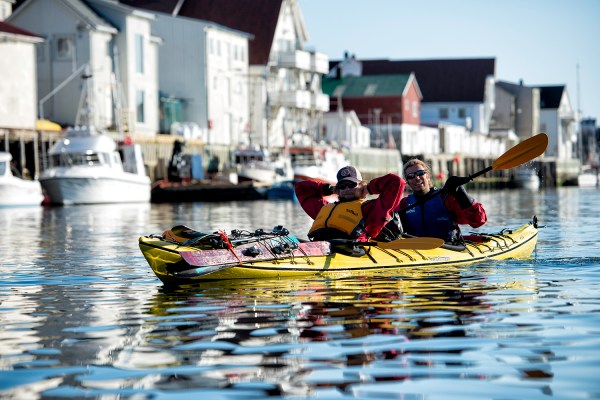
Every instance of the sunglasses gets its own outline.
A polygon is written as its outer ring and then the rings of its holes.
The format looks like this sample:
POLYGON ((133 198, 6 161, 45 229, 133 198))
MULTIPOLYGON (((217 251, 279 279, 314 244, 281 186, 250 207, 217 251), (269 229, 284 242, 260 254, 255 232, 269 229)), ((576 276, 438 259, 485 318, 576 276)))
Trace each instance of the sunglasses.
POLYGON ((337 183, 336 187, 341 190, 347 189, 351 189, 356 187, 357 185, 357 183, 352 181, 343 181, 337 183))
POLYGON ((410 180, 411 180, 418 176, 419 177, 424 175, 428 173, 427 172, 426 170, 418 170, 417 172, 411 173, 406 174, 406 178, 410 180))

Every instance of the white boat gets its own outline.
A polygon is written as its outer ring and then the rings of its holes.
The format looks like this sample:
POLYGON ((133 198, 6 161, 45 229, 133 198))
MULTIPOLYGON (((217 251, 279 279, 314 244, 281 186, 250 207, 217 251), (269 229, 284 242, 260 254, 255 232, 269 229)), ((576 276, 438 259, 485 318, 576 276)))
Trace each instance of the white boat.
POLYGON ((577 181, 579 187, 597 187, 600 183, 600 172, 596 169, 595 169, 588 165, 583 165, 580 173, 578 176, 577 181))
POLYGON ((292 160, 292 165, 294 172, 294 179, 301 180, 312 180, 334 184, 338 181, 336 177, 338 171, 345 166, 350 164, 342 152, 331 148, 314 146, 309 146, 305 147, 291 147, 289 150, 292 160))
POLYGON ((10 153, 6 152, 0 152, 0 207, 40 206, 43 199, 42 189, 39 182, 35 180, 25 180, 13 175, 10 164, 12 157, 10 153))
POLYGON ((269 151, 257 148, 240 148, 235 151, 234 156, 234 160, 237 170, 238 181, 252 181, 271 185, 275 183, 293 179, 293 172, 290 157, 284 154, 272 155, 269 151))
POLYGON ((120 147, 118 152, 115 141, 105 134, 95 132, 92 126, 81 129, 69 129, 66 136, 55 144, 50 150, 50 167, 43 171, 40 176, 40 183, 48 196, 51 203, 64 205, 83 204, 150 202, 150 179, 146 174, 139 145, 128 144, 120 147), (120 151, 123 155, 122 161, 120 151))
POLYGON ((538 190, 540 187, 540 180, 536 170, 534 169, 520 169, 515 172, 514 179, 514 183, 515 187, 520 188, 531 190, 538 190))
POLYGON ((55 143, 49 151, 49 166, 40 175, 40 182, 49 199, 49 203, 62 205, 148 202, 151 197, 151 180, 146 174, 140 146, 125 142, 117 148, 116 142, 105 133, 97 131, 94 126, 91 75, 87 68, 83 78, 87 81, 82 90, 79 109, 76 120, 77 127, 68 129, 65 137, 55 143))

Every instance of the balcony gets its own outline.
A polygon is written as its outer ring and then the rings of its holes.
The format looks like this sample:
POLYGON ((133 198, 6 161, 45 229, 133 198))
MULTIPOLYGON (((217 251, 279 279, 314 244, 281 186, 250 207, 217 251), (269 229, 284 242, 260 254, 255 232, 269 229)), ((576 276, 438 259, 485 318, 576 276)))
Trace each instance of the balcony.
POLYGON ((303 90, 298 90, 294 91, 290 90, 290 91, 270 93, 269 95, 271 104, 275 106, 280 106, 292 108, 307 109, 311 109, 311 92, 303 90))
POLYGON ((329 71, 329 59, 327 54, 314 52, 310 54, 311 58, 310 60, 311 64, 311 70, 318 73, 323 74, 327 74, 329 71))
POLYGON ((305 70, 309 71, 311 68, 311 55, 309 52, 301 50, 292 50, 290 51, 283 51, 278 53, 276 58, 278 66, 284 68, 291 68, 305 70))
POLYGON ((325 112, 329 111, 329 96, 322 93, 311 93, 311 105, 312 109, 325 112))

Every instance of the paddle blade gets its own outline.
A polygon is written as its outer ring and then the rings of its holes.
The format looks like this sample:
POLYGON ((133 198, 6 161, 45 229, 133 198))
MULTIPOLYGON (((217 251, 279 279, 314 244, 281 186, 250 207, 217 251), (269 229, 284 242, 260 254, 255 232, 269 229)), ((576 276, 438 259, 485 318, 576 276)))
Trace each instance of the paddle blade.
POLYGON ((530 161, 544 153, 548 145, 548 137, 545 133, 540 133, 518 144, 507 151, 494 162, 491 169, 498 170, 504 170, 516 167, 530 161))
POLYGON ((437 248, 441 246, 445 243, 443 239, 428 237, 419 237, 417 238, 405 238, 399 239, 389 242, 378 242, 377 246, 383 249, 393 249, 398 250, 402 249, 425 250, 429 250, 437 248))

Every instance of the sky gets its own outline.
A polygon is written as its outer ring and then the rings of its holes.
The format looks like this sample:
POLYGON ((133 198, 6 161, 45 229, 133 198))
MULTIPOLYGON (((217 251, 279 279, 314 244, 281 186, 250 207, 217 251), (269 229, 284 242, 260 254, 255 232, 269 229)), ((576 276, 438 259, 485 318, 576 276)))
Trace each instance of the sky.
POLYGON ((298 0, 309 35, 307 47, 328 55, 332 61, 341 59, 346 51, 360 59, 384 59, 399 60, 465 58, 496 58, 496 79, 516 83, 521 80, 528 86, 566 85, 573 110, 580 110, 583 118, 594 118, 600 126, 600 0, 298 0))

